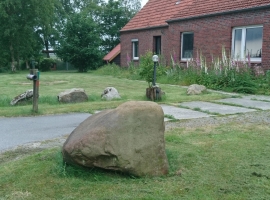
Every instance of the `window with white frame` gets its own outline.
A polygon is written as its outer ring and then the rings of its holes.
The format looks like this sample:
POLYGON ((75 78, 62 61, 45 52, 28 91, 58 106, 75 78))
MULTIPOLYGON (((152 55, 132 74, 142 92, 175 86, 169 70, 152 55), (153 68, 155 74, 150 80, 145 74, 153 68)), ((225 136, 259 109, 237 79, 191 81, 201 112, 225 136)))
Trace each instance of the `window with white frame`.
POLYGON ((233 28, 232 33, 232 54, 234 59, 237 60, 245 60, 249 58, 247 57, 250 57, 250 61, 261 61, 262 49, 263 28, 263 26, 261 25, 256 25, 258 26, 253 26, 237 27, 233 28))
POLYGON ((132 54, 133 60, 138 60, 139 58, 138 43, 139 45, 138 39, 133 39, 131 40, 132 42, 132 54))
POLYGON ((194 33, 192 32, 183 32, 181 35, 181 60, 187 60, 193 57, 193 49, 194 33))

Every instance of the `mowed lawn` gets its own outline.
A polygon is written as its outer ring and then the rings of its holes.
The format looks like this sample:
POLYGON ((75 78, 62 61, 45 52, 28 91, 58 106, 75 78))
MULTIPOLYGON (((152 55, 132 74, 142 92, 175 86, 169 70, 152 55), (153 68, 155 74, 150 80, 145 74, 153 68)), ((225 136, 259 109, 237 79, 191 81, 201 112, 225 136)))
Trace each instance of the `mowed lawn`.
MULTIPOLYGON (((97 75, 93 73, 57 72, 48 72, 42 73, 40 74, 39 101, 39 105, 38 114, 49 114, 73 112, 95 112, 93 111, 109 108, 114 108, 126 101, 135 100, 147 100, 145 96, 146 90, 148 86, 147 82, 143 81, 123 79, 107 76, 97 75), (89 101, 84 103, 70 104, 60 104, 57 100, 57 96, 59 93, 72 88, 84 88, 89 98, 89 101), (122 98, 121 100, 105 101, 101 99, 101 95, 106 87, 116 87, 122 98)), ((32 108, 31 102, 27 105, 13 106, 9 105, 10 101, 16 96, 34 87, 32 81, 26 79, 27 71, 14 74, 0 74, 0 89, 1 93, 0 100, 0 116, 22 116, 31 115, 32 108)), ((186 95, 186 89, 178 86, 172 85, 161 84, 159 85, 166 94, 160 103, 172 104, 185 101, 200 100, 206 101, 224 98, 225 95, 210 92, 199 96, 190 96, 186 95)))
POLYGON ((22 156, 27 150, 20 149, 0 154, 0 199, 92 199, 96 200, 127 199, 169 199, 214 199, 244 199, 270 199, 270 129, 268 123, 257 123, 249 125, 234 123, 222 125, 206 125, 200 128, 178 128, 166 131, 165 135, 167 156, 169 161, 170 171, 167 176, 138 178, 128 175, 94 169, 80 169, 65 165, 62 161, 61 148, 44 150, 40 152, 22 156))
MULTIPOLYGON (((207 119, 205 124, 201 127, 186 127, 169 129, 165 131, 166 150, 170 167, 168 175, 161 177, 146 177, 140 178, 124 174, 96 169, 81 169, 66 165, 62 160, 61 148, 55 148, 44 150, 34 150, 21 148, 0 154, 0 199, 84 199, 103 200, 148 199, 152 200, 189 199, 214 199, 244 199, 270 199, 270 130, 269 121, 265 120, 252 123, 239 123, 237 120, 222 124, 207 124, 207 119)), ((115 78, 88 73, 82 74, 74 73, 47 72, 49 73, 41 73, 39 114, 49 114, 71 112, 91 112, 102 109, 113 108, 126 101, 133 100, 145 100, 145 90, 147 86, 147 82, 115 78), (56 98, 59 92, 72 88, 84 88, 89 97, 89 101, 84 103, 70 104, 59 104, 56 98), (100 99, 100 95, 107 86, 116 87, 122 96, 121 100, 107 102, 100 99)), ((31 105, 10 106, 9 101, 18 94, 32 87, 32 82, 27 81, 24 73, 0 75, 1 96, 0 111, 0 116, 8 116, 31 115, 31 105)), ((225 97, 220 94, 211 92, 197 96, 187 96, 185 87, 159 84, 166 94, 161 103, 177 105, 178 102, 197 100, 208 101, 225 97)), ((269 111, 259 111, 254 113, 265 112, 268 120, 270 116, 269 111)), ((191 122, 196 123, 196 119, 191 122)))

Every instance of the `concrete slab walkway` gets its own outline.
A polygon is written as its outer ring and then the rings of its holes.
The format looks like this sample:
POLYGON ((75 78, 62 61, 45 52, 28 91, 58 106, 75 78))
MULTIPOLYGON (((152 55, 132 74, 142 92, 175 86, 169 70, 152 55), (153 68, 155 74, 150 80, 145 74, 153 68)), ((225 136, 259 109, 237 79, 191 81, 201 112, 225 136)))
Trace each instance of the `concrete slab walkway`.
POLYGON ((270 102, 268 102, 253 100, 248 99, 245 97, 243 98, 229 98, 218 100, 215 101, 218 102, 227 103, 231 104, 238 105, 248 108, 252 108, 264 110, 270 110, 270 102))
POLYGON ((204 102, 200 101, 195 101, 191 102, 188 102, 182 103, 179 105, 193 109, 197 109, 196 108, 202 111, 211 113, 212 114, 219 114, 223 115, 232 114, 242 113, 255 111, 255 109, 252 109, 240 107, 235 106, 223 105, 215 103, 204 102))
POLYGON ((261 101, 266 101, 270 102, 270 96, 256 95, 247 95, 242 97, 243 99, 247 99, 261 101))
MULTIPOLYGON (((165 115, 169 115, 174 117, 176 119, 191 119, 196 118, 209 117, 212 116, 206 113, 196 111, 188 109, 176 107, 177 106, 161 105, 162 108, 165 115)), ((168 118, 166 119, 165 117, 165 121, 166 121, 170 120, 168 118)))

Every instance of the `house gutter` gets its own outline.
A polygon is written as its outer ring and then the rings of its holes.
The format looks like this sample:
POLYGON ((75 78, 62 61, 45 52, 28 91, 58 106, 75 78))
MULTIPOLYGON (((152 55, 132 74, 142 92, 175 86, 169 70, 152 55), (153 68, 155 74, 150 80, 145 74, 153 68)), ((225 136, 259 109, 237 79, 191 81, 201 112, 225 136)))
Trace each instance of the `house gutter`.
POLYGON ((163 25, 157 26, 147 27, 134 29, 124 30, 120 30, 120 32, 127 32, 140 31, 152 29, 165 28, 169 26, 168 23, 167 25, 163 25))
POLYGON ((262 6, 250 8, 248 8, 240 10, 224 11, 225 12, 214 13, 203 15, 189 17, 183 18, 179 18, 165 21, 168 23, 183 21, 194 19, 198 19, 202 18, 218 16, 223 15, 225 15, 239 13, 250 11, 254 11, 270 8, 270 4, 268 5, 262 6))

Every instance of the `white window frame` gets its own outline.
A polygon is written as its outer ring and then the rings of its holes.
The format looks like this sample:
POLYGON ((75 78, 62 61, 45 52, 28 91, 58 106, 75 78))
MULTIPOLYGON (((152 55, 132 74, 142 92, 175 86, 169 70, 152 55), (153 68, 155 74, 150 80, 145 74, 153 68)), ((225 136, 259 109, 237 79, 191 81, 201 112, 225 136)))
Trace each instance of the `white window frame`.
MULTIPOLYGON (((246 35, 246 29, 251 28, 257 28, 262 27, 263 29, 263 25, 249 25, 251 26, 246 26, 234 27, 232 30, 232 42, 231 49, 232 55, 231 53, 232 59, 240 61, 247 61, 248 59, 245 54, 246 35), (236 29, 240 29, 242 30, 241 45, 241 55, 238 56, 240 57, 235 57, 234 52, 235 46, 235 30, 238 30, 236 29)), ((261 62, 262 59, 260 58, 250 58, 250 61, 253 62, 261 62)), ((263 40, 263 35, 262 37, 262 42, 263 40)))
POLYGON ((138 57, 139 53, 138 46, 138 41, 139 43, 138 39, 133 39, 131 40, 132 44, 132 59, 135 60, 139 60, 139 55, 138 57), (135 55, 135 45, 137 42, 137 52, 138 50, 137 55, 136 57, 135 55))
MULTIPOLYGON (((193 34, 193 49, 194 47, 194 32, 182 32, 181 35, 181 56, 180 54, 181 58, 182 61, 187 61, 191 59, 192 59, 192 57, 190 58, 183 57, 183 39, 185 38, 183 38, 185 34, 193 34)), ((193 55, 193 52, 192 53, 193 55)))

